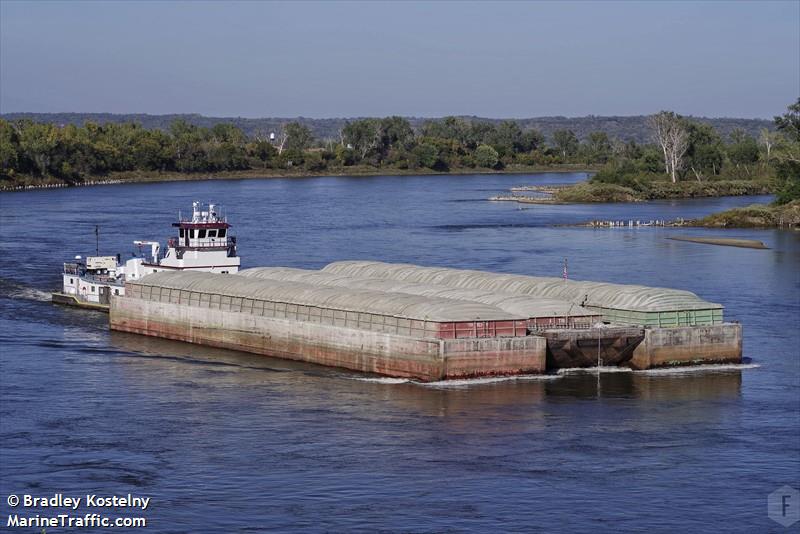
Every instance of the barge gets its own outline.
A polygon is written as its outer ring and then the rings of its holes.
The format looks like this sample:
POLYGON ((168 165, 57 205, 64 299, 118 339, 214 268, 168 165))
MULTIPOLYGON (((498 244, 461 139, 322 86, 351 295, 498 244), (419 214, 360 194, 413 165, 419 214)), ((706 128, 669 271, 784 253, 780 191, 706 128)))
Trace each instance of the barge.
POLYGON ((458 301, 473 301, 495 306, 505 311, 525 317, 529 333, 547 338, 547 367, 554 368, 588 367, 598 365, 621 365, 630 360, 637 344, 642 341, 645 332, 640 328, 622 325, 612 326, 604 323, 602 315, 569 301, 509 292, 409 282, 404 280, 350 276, 329 272, 277 267, 262 267, 243 270, 239 275, 255 278, 300 281, 319 285, 352 288, 365 288, 392 293, 402 293, 430 297, 448 298, 458 301))
POLYGON ((110 325, 112 329, 386 375, 428 381, 486 376, 543 373, 551 369, 616 365, 637 369, 684 364, 741 362, 741 325, 723 321, 723 307, 685 291, 646 287, 374 262, 335 262, 318 271, 281 268, 251 268, 229 276, 199 272, 157 272, 140 279, 126 281, 126 293, 111 298, 110 325))
POLYGON ((528 335, 526 318, 486 304, 371 290, 328 287, 304 283, 195 272, 159 272, 128 283, 126 295, 112 298, 110 327, 115 330, 142 334, 391 376, 412 378, 426 381, 496 375, 543 373, 546 369, 545 338, 528 335))
MULTIPOLYGON (((705 301, 692 292, 665 288, 530 276, 445 268, 363 261, 333 262, 321 270, 325 272, 367 278, 378 278, 436 284, 451 287, 472 288, 559 299, 580 304, 584 308, 600 313, 605 324, 641 328, 641 339, 631 352, 629 360, 618 362, 637 370, 676 365, 713 363, 740 363, 742 359, 742 328, 740 323, 724 322, 724 309, 722 305, 705 301)), ((591 342, 577 336, 567 337, 563 332, 556 336, 565 341, 568 350, 574 350, 591 342)))

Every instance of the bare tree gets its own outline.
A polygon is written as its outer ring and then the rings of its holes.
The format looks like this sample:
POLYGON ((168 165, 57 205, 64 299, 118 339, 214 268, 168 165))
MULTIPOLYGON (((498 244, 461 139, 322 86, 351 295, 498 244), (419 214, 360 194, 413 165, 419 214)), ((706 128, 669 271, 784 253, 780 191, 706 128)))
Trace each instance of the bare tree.
POLYGON ((677 182, 677 171, 683 168, 683 159, 689 147, 689 132, 684 126, 679 116, 672 112, 663 111, 648 118, 648 123, 653 131, 653 137, 662 149, 666 174, 670 175, 673 183, 677 182))
POLYGON ((771 156, 772 149, 776 146, 780 140, 780 134, 777 132, 772 132, 764 127, 760 132, 759 143, 765 147, 766 155, 765 161, 769 163, 771 156))
POLYGON ((278 148, 278 154, 281 155, 283 151, 289 136, 286 130, 286 125, 281 125, 281 131, 277 148, 278 148))
POLYGON ((689 133, 679 122, 670 129, 669 136, 671 177, 674 184, 677 180, 676 171, 683 169, 683 158, 687 151, 689 146, 689 133))

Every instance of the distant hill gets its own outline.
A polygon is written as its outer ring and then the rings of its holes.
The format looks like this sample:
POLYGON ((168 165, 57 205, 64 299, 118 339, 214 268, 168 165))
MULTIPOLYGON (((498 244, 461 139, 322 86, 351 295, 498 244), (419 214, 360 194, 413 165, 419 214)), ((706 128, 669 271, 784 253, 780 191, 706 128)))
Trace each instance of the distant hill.
MULTIPOLYGON (((208 117, 196 114, 176 114, 162 115, 95 113, 9 113, 0 115, 5 120, 29 119, 39 122, 81 125, 88 121, 104 124, 112 122, 136 122, 149 129, 166 129, 177 118, 199 126, 210 127, 218 123, 232 123, 250 136, 258 132, 267 133, 280 130, 282 124, 296 121, 309 127, 319 139, 338 138, 338 133, 345 123, 359 118, 312 119, 304 117, 280 118, 208 117)), ((570 129, 582 140, 588 137, 589 133, 596 131, 606 132, 610 137, 626 141, 632 140, 641 143, 650 141, 650 132, 646 122, 647 116, 589 116, 572 118, 556 116, 519 119, 513 119, 524 129, 536 128, 549 139, 555 130, 570 129)), ((711 124, 725 139, 737 127, 756 137, 762 128, 774 129, 773 121, 763 119, 719 118, 692 117, 692 119, 711 124)), ((431 118, 406 117, 415 129, 431 118)), ((504 120, 469 116, 463 116, 467 120, 498 123, 504 120)))

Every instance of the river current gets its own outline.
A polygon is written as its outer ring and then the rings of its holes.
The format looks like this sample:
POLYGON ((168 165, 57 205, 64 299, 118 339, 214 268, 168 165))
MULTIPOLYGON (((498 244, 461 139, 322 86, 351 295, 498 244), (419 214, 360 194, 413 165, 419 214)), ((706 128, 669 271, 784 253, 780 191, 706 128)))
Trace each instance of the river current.
POLYGON ((11 513, 35 513, 7 505, 8 495, 132 495, 152 498, 148 510, 102 510, 102 514, 147 517, 147 532, 375 531, 398 532, 617 532, 784 532, 767 514, 767 495, 785 484, 800 489, 800 233, 791 231, 658 228, 597 229, 561 226, 596 219, 639 220, 689 218, 770 198, 726 198, 597 205, 526 205, 485 201, 515 185, 565 183, 585 178, 579 174, 237 180, 115 185, 0 194, 0 531, 11 513), (61 264, 75 255, 95 252, 94 225, 100 226, 100 253, 130 255, 132 239, 167 240, 178 211, 189 212, 193 200, 221 203, 238 238, 244 268, 271 264, 315 269, 335 260, 371 259, 559 277, 567 257, 570 277, 686 289, 725 306, 726 319, 743 322, 745 365, 648 371, 565 372, 551 376, 422 384, 109 331, 104 314, 51 305, 48 292, 59 288, 61 264), (665 239, 673 235, 759 239, 771 248, 760 250, 707 245, 665 239))

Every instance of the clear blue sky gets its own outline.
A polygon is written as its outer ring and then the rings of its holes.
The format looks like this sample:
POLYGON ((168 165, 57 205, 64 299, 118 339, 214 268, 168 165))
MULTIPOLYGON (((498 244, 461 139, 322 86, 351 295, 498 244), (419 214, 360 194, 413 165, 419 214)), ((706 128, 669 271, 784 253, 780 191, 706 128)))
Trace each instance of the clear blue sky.
POLYGON ((296 2, 57 2, 0 0, 0 112, 32 111, 39 112, 198 113, 215 116, 345 117, 390 115, 439 116, 454 114, 508 117, 650 114, 664 108, 691 115, 772 118, 800 96, 800 1, 624 2, 296 2))

